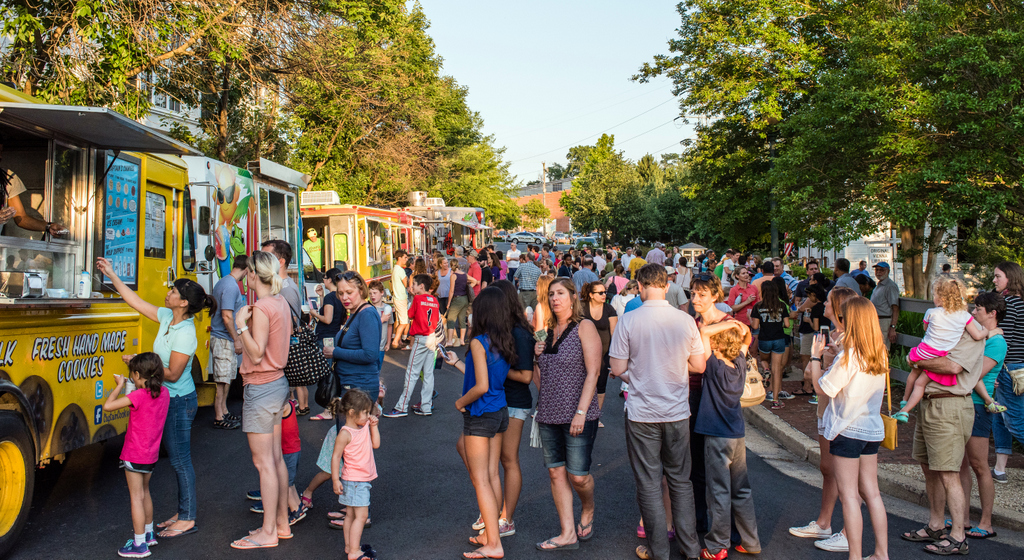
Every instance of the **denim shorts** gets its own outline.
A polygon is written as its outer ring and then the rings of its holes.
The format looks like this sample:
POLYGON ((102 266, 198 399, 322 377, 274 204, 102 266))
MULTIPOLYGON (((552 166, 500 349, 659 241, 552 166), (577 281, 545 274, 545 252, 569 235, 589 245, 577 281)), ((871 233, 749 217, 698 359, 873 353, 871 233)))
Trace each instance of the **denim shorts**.
POLYGON ((758 346, 760 353, 765 354, 773 353, 776 354, 784 354, 787 346, 788 346, 788 339, 782 338, 783 339, 771 340, 758 340, 758 346))
POLYGON ((993 422, 997 415, 987 412, 984 405, 974 403, 974 410, 975 414, 971 437, 981 437, 988 438, 993 433, 993 422))
POLYGON ((294 486, 294 481, 296 476, 297 468, 301 453, 301 451, 298 452, 283 454, 285 466, 286 464, 288 475, 288 487, 294 486))
POLYGON ((508 428, 509 414, 508 408, 505 407, 498 411, 486 412, 479 416, 473 416, 467 411, 463 413, 464 421, 463 435, 467 436, 473 436, 491 438, 497 434, 505 432, 508 428))
POLYGON ((343 493, 339 497, 339 503, 346 506, 357 507, 368 507, 370 504, 370 491, 372 487, 370 482, 342 480, 343 493))
POLYGON ((517 419, 525 422, 525 421, 529 419, 532 408, 518 408, 509 406, 508 409, 508 415, 510 419, 517 419))
POLYGON ((857 459, 863 455, 876 455, 880 446, 881 441, 870 442, 846 437, 842 435, 837 435, 835 439, 830 442, 829 451, 831 455, 841 457, 853 459, 857 459))
POLYGON ((588 476, 591 463, 591 457, 598 426, 598 420, 585 421, 583 431, 577 436, 570 435, 570 424, 552 424, 538 423, 544 457, 545 467, 550 469, 564 466, 569 473, 578 476, 588 476))

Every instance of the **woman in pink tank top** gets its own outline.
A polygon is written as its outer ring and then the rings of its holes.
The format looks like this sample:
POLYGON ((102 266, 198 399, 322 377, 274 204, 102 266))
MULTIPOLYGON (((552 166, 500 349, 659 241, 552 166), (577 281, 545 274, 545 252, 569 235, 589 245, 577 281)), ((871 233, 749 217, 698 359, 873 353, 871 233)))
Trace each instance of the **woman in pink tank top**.
POLYGON ((262 527, 231 543, 231 548, 246 549, 277 547, 279 538, 291 538, 287 504, 288 478, 282 452, 281 420, 289 389, 283 370, 287 362, 290 339, 291 316, 287 301, 279 294, 282 285, 279 260, 269 252, 257 251, 247 260, 247 282, 256 291, 257 301, 254 305, 241 308, 235 315, 236 329, 243 346, 243 361, 240 369, 244 386, 244 397, 242 430, 246 433, 254 463, 260 475, 260 489, 264 510, 262 527))

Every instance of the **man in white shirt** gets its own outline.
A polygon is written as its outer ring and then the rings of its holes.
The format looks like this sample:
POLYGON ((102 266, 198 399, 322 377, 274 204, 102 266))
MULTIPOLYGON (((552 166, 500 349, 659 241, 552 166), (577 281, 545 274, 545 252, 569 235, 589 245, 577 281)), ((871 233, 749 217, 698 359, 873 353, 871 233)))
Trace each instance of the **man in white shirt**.
POLYGON ((602 276, 607 264, 606 259, 602 257, 601 251, 594 251, 593 261, 596 266, 596 272, 598 276, 602 276))
POLYGON ((648 264, 638 270, 636 275, 644 305, 620 317, 609 348, 611 375, 629 382, 629 398, 626 402, 626 445, 637 488, 638 501, 648 532, 649 558, 668 560, 670 553, 670 545, 665 530, 666 516, 660 488, 663 473, 667 476, 676 534, 686 558, 698 558, 701 551, 697 537, 693 488, 690 478, 691 460, 689 449, 689 372, 703 373, 706 365, 703 346, 695 321, 685 312, 672 308, 665 299, 668 281, 664 266, 648 264))
POLYGON ((629 269, 629 265, 630 261, 634 258, 632 253, 633 251, 632 247, 627 247, 624 254, 621 256, 620 261, 625 270, 628 271, 629 269))
POLYGON ((735 255, 735 251, 732 249, 728 249, 725 254, 725 260, 723 260, 722 284, 723 288, 727 292, 732 285, 732 277, 731 276, 736 266, 735 255))
POLYGON ((506 259, 508 263, 508 267, 510 271, 510 275, 514 273, 518 268, 520 263, 519 260, 521 253, 517 248, 517 244, 512 241, 510 248, 506 254, 506 259))

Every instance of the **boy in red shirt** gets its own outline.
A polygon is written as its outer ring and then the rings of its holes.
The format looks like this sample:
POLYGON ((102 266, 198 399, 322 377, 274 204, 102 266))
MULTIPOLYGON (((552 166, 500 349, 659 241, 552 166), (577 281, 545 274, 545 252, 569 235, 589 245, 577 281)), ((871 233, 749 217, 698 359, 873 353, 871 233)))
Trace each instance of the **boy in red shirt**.
POLYGON ((437 298, 429 292, 434 279, 425 273, 414 276, 410 285, 410 292, 414 295, 409 310, 409 315, 411 324, 409 333, 413 340, 405 378, 404 388, 393 410, 382 415, 386 418, 406 417, 412 391, 422 372, 423 384, 421 392, 421 405, 412 407, 413 413, 422 416, 430 416, 434 381, 433 376, 437 343, 435 332, 440 319, 439 303, 437 298))

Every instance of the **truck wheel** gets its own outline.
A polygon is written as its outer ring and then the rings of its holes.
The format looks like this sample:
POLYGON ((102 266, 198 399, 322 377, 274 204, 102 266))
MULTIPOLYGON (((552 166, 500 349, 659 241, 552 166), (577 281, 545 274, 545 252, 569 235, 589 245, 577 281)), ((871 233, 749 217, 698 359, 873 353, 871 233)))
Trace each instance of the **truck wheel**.
POLYGON ((25 523, 31 505, 34 482, 35 468, 34 448, 30 432, 20 415, 9 412, 0 412, 0 557, 4 557, 15 542, 25 523))

